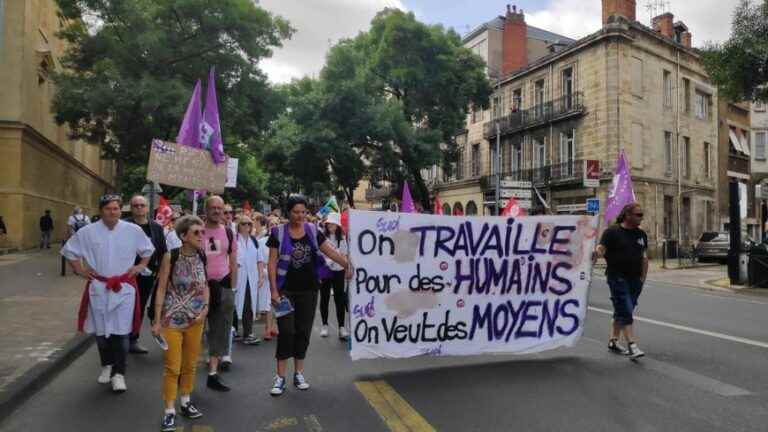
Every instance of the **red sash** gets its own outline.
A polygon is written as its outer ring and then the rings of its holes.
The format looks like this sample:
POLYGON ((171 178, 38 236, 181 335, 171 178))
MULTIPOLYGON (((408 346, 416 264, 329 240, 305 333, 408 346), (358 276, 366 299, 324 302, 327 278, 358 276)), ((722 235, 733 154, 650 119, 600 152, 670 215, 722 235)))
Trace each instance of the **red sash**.
MULTIPOLYGON (((122 283, 127 283, 134 287, 135 291, 134 313, 132 325, 132 333, 135 334, 139 332, 141 323, 141 308, 138 285, 135 276, 129 276, 127 273, 122 275, 108 278, 98 275, 93 278, 106 284, 106 289, 117 293, 121 291, 122 287, 122 283)), ((82 296, 78 313, 78 331, 83 333, 85 320, 86 320, 89 306, 89 292, 91 281, 89 280, 86 285, 82 296)))

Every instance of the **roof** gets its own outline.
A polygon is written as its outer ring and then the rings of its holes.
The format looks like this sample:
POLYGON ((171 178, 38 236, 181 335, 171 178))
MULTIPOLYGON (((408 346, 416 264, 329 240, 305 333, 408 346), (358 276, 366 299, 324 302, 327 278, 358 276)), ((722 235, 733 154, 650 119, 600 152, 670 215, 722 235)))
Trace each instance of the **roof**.
MULTIPOLYGON (((549 42, 558 42, 568 44, 575 42, 575 40, 552 32, 529 25, 527 25, 528 33, 528 38, 536 39, 549 42)), ((502 16, 498 16, 493 19, 477 27, 462 37, 462 42, 465 43, 474 38, 481 33, 491 28, 499 30, 503 30, 506 18, 502 16)))

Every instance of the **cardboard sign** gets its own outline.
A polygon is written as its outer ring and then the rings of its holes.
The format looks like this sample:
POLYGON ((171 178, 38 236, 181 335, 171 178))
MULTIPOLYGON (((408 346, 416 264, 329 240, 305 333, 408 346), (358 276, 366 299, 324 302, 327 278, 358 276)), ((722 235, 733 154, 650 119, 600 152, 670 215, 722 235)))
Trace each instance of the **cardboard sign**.
POLYGON ((489 353, 532 353, 576 344, 584 328, 592 266, 591 255, 597 236, 597 218, 590 216, 532 216, 521 218, 447 216, 360 211, 350 210, 350 250, 355 269, 349 288, 351 320, 351 356, 353 360, 373 358, 402 358, 426 355, 441 356, 489 353))
POLYGON ((227 163, 214 164, 209 151, 159 140, 152 140, 147 176, 148 180, 167 185, 175 186, 193 190, 205 189, 215 193, 223 193, 225 188, 227 169, 227 163))

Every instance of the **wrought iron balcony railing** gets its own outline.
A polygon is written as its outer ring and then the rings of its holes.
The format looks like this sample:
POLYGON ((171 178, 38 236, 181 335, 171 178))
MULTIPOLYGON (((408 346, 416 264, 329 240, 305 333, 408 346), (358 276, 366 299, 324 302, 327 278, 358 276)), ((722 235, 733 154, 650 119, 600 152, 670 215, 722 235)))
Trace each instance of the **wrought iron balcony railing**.
POLYGON ((492 119, 484 125, 484 138, 489 139, 497 136, 497 122, 499 130, 502 135, 513 133, 563 119, 569 118, 575 115, 580 115, 584 113, 585 109, 583 102, 583 94, 579 91, 523 110, 514 111, 507 115, 497 119, 492 119))

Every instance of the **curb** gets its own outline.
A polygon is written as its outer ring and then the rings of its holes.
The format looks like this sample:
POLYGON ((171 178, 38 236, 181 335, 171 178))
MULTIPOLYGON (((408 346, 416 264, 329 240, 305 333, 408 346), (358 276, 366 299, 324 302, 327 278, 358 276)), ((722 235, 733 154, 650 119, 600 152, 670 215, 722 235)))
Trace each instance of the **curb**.
POLYGON ((96 340, 90 335, 76 335, 66 342, 59 352, 46 362, 39 363, 26 372, 16 380, 8 385, 7 389, 0 394, 0 425, 6 419, 20 406, 47 384, 88 349, 96 340))

